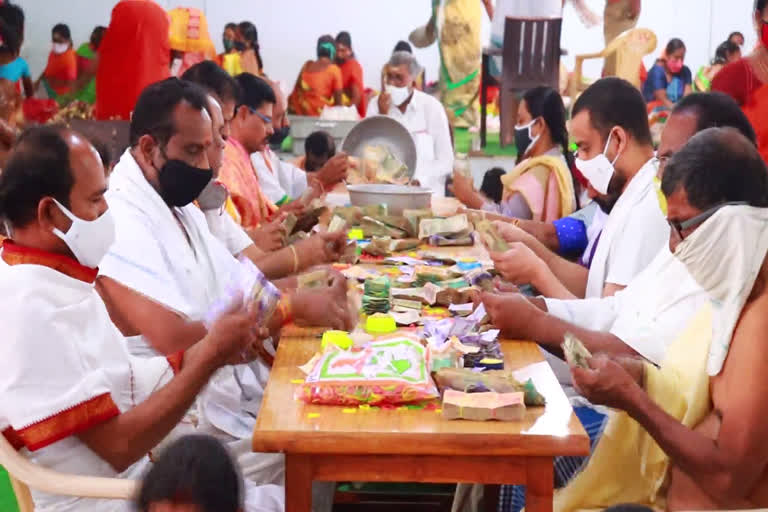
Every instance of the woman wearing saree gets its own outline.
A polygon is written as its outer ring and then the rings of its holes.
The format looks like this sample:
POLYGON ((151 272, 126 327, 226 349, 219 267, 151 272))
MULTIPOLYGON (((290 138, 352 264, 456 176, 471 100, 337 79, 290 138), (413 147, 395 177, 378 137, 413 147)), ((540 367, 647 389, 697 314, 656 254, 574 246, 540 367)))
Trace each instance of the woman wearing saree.
POLYGON ((746 57, 725 66, 712 81, 712 90, 725 93, 734 98, 741 107, 753 125, 757 136, 758 148, 764 160, 768 158, 768 125, 766 121, 768 117, 768 80, 768 0, 756 0, 755 4, 754 19, 758 32, 759 43, 753 52, 746 57))
POLYGON ((77 78, 77 55, 73 47, 69 26, 62 24, 57 24, 52 31, 52 49, 49 55, 47 65, 42 75, 37 81, 44 86, 49 98, 54 99, 61 104, 65 103, 77 78))
POLYGON ((365 90, 363 78, 363 70, 352 49, 351 37, 349 32, 343 31, 336 36, 337 62, 341 70, 343 91, 343 104, 346 106, 355 106, 361 118, 365 118, 366 114, 366 99, 364 94, 365 90))
POLYGON ((293 91, 289 98, 289 110, 292 114, 318 117, 326 106, 342 105, 343 86, 341 70, 334 63, 336 55, 335 41, 331 35, 324 35, 319 38, 317 46, 317 61, 306 61, 300 72, 293 91))
POLYGON ((497 204, 486 198, 473 188, 472 179, 458 173, 454 173, 453 193, 468 208, 481 209, 508 217, 548 222, 570 215, 578 208, 574 180, 570 170, 572 156, 567 150, 568 136, 565 124, 566 114, 562 99, 554 88, 538 87, 525 92, 521 101, 515 131, 515 138, 518 154, 518 165, 502 177, 503 191, 501 203, 497 204))

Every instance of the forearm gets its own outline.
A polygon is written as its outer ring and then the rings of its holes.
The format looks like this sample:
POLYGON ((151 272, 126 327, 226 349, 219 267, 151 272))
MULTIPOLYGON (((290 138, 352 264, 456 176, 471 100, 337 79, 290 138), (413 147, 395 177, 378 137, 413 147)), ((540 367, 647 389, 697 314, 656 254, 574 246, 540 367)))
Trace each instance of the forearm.
POLYGON ((549 251, 547 251, 544 255, 540 255, 556 278, 577 298, 582 298, 585 296, 588 277, 588 269, 576 263, 571 262, 549 251))
POLYGON ((290 248, 284 248, 274 252, 268 253, 262 252, 261 256, 257 258, 254 262, 261 272, 270 280, 278 279, 286 277, 294 272, 294 262, 292 252, 290 248))
POLYGON ((546 248, 555 253, 559 252, 560 246, 555 227, 552 223, 548 223, 521 219, 518 224, 519 227, 534 237, 546 248))
POLYGON ((543 265, 532 277, 530 284, 540 293, 546 297, 564 300, 575 299, 577 298, 563 285, 546 265, 543 265))
POLYGON ((629 390, 626 406, 622 408, 648 432, 664 452, 669 456, 672 463, 696 482, 698 487, 719 501, 734 505, 742 504, 734 508, 753 508, 744 497, 752 488, 754 481, 744 482, 735 477, 738 473, 737 468, 750 465, 745 461, 734 461, 718 446, 717 441, 687 427, 679 421, 665 412, 643 389, 636 385, 629 390))
POLYGON ((179 373, 165 386, 149 396, 146 400, 135 407, 94 428, 88 430, 79 435, 84 442, 110 464, 117 472, 122 472, 149 452, 162 441, 181 420, 186 412, 193 404, 196 396, 207 383, 217 366, 214 362, 214 358, 205 353, 205 348, 199 346, 191 349, 185 354, 183 367, 179 373))
POLYGON ((638 355, 631 347, 609 332, 603 332, 588 330, 541 311, 534 316, 529 323, 530 333, 530 338, 545 346, 552 348, 559 348, 563 341, 566 333, 571 333, 581 340, 584 345, 592 354, 603 353, 616 356, 633 356, 638 355))

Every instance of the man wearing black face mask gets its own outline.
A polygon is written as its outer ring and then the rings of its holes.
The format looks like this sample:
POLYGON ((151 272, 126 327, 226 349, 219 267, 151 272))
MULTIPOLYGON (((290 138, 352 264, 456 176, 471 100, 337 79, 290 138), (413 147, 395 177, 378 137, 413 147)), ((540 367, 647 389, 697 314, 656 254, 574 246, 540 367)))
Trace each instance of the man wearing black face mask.
MULTIPOLYGON (((197 85, 175 78, 151 85, 143 92, 135 107, 131 124, 131 148, 123 155, 112 174, 109 198, 116 224, 116 240, 101 264, 98 286, 112 317, 125 336, 130 336, 129 350, 139 356, 172 353, 193 345, 205 335, 220 306, 231 300, 233 287, 251 278, 258 279, 273 296, 280 297, 254 266, 239 262, 210 231, 202 211, 192 203, 212 176, 209 150, 214 143, 211 117, 206 109, 207 96, 197 85), (207 172, 207 180, 198 178, 207 172)), ((226 441, 233 452, 239 455, 245 476, 259 483, 276 483, 282 480, 282 458, 250 454, 249 438, 269 371, 260 364, 239 365, 217 375, 199 398, 198 411, 203 431, 226 441)), ((319 300, 321 294, 309 295, 288 292, 281 298, 281 306, 267 325, 274 336, 296 310, 311 325, 322 325, 332 319, 340 320, 335 328, 347 328, 347 316, 338 308, 347 301, 319 300)), ((345 297, 346 281, 337 277, 333 289, 325 289, 323 297, 345 297)))

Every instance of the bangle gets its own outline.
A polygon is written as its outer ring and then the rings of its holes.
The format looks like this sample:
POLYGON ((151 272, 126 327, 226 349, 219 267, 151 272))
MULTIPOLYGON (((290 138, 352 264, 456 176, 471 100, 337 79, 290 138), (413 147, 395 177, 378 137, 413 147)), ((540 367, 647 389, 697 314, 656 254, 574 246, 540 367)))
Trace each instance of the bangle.
POLYGON ((289 247, 292 253, 293 257, 293 272, 291 273, 295 273, 298 272, 299 266, 299 260, 297 252, 295 247, 292 243, 289 247))
POLYGON ((281 319, 281 325, 283 326, 293 321, 292 314, 292 302, 290 297, 288 294, 284 294, 281 299, 278 305, 278 311, 280 315, 281 319))

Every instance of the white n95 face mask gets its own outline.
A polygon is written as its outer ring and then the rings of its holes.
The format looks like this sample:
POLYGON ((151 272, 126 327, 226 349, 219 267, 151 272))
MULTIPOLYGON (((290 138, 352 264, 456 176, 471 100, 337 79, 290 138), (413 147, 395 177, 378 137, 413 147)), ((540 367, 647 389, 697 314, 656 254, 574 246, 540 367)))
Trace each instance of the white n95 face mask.
POLYGON ((395 106, 399 106, 406 102, 410 96, 411 92, 408 87, 397 87, 392 85, 386 84, 386 91, 390 96, 392 100, 392 104, 395 106))
POLYGON ((86 221, 77 217, 54 198, 54 201, 61 210, 73 223, 65 234, 57 228, 53 228, 53 233, 64 241, 81 265, 91 268, 97 268, 115 240, 115 225, 109 208, 98 219, 91 221, 86 221))
POLYGON ((621 153, 616 155, 613 162, 609 161, 606 155, 605 155, 613 133, 611 132, 606 142, 603 152, 590 160, 575 159, 575 164, 578 169, 589 182, 592 187, 599 193, 604 195, 608 193, 608 187, 615 170, 614 165, 621 153))
POLYGON ((53 43, 52 45, 52 49, 53 53, 59 55, 64 53, 69 49, 69 45, 66 43, 53 43))

